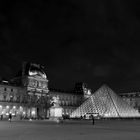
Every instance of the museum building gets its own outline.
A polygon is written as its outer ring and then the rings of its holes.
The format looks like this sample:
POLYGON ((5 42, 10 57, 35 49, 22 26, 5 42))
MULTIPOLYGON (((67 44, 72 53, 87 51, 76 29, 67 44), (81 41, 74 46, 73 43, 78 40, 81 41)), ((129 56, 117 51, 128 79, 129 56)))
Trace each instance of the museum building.
MULTIPOLYGON (((75 117, 76 115, 77 114, 82 114, 77 112, 85 112, 91 108, 92 110, 99 104, 98 111, 100 109, 102 112, 101 105, 104 101, 99 100, 100 98, 101 94, 93 93, 91 95, 91 90, 86 87, 88 86, 84 83, 76 83, 74 88, 70 91, 63 91, 61 90, 48 88, 48 79, 44 69, 44 67, 39 64, 24 62, 22 66, 22 68, 19 72, 15 77, 8 81, 1 81, 0 86, 0 114, 1 118, 7 118, 10 112, 12 114, 13 118, 19 119, 26 118, 35 118, 42 119, 49 118, 50 116, 50 109, 52 106, 52 100, 55 96, 59 101, 59 106, 63 108, 63 110, 62 114, 65 116, 69 116, 79 107, 80 107, 75 113, 75 117), (94 103, 98 101, 98 99, 100 103, 93 105, 93 102, 92 102, 87 98, 91 98, 94 103), (95 100, 96 96, 98 96, 97 100, 95 100)), ((131 106, 137 110, 140 110, 140 95, 137 91, 136 93, 123 93, 117 94, 130 106, 131 106)), ((102 92, 105 93, 104 90, 101 90, 102 92)), ((120 103, 119 108, 121 108, 121 104, 120 103)), ((113 94, 108 94, 109 96, 113 94)))
POLYGON ((7 118, 10 112, 14 117, 19 118, 41 118, 41 119, 45 118, 49 118, 50 114, 49 109, 51 106, 51 101, 53 97, 58 97, 60 106, 63 108, 63 115, 68 115, 74 111, 87 97, 88 95, 86 94, 87 89, 85 88, 83 83, 77 83, 74 90, 70 91, 64 91, 56 89, 48 89, 48 80, 45 72, 42 66, 37 64, 24 62, 22 66, 22 69, 15 77, 8 81, 1 81, 0 86, 0 114, 3 118, 7 118), (84 94, 85 92, 85 96, 83 96, 84 94))

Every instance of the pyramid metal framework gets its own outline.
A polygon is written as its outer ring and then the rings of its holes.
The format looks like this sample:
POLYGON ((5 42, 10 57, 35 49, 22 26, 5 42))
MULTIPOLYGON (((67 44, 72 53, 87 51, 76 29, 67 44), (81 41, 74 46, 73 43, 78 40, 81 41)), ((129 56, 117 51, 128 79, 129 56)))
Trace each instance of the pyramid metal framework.
POLYGON ((112 90, 112 89, 105 85, 104 85, 100 88, 94 93, 81 105, 74 111, 71 113, 70 117, 79 117, 83 116, 88 113, 89 114, 98 114, 100 116, 104 118, 119 118, 136 117, 140 117, 140 113, 132 107, 112 90))

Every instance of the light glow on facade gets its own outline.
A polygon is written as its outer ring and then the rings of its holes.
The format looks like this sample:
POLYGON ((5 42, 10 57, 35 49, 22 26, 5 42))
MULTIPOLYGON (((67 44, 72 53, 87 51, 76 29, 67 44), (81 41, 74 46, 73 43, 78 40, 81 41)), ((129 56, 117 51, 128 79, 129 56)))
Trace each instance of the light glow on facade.
POLYGON ((35 71, 34 72, 32 71, 33 72, 29 71, 29 75, 32 76, 38 75, 43 77, 45 80, 47 78, 45 74, 35 71))
POLYGON ((16 106, 13 106, 13 109, 16 109, 16 106))
POLYGON ((7 104, 6 108, 9 109, 9 106, 7 104))
POLYGON ((53 117, 62 117, 63 112, 62 109, 63 108, 51 108, 50 111, 50 116, 53 117))

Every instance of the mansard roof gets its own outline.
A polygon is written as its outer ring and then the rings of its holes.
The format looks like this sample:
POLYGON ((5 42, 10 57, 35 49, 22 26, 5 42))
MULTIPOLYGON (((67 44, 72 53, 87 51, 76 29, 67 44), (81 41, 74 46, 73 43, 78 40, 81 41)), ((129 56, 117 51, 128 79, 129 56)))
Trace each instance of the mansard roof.
POLYGON ((24 62, 22 67, 19 71, 15 77, 28 76, 35 76, 36 75, 41 77, 47 79, 47 75, 46 74, 43 66, 39 64, 28 62, 24 62))

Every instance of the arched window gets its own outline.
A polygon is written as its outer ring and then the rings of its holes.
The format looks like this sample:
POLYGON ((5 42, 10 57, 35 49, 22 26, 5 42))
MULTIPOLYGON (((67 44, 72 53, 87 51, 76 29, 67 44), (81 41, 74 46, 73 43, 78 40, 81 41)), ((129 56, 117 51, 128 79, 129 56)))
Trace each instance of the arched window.
POLYGON ((16 102, 20 102, 20 96, 16 96, 16 102))
POLYGON ((63 99, 62 103, 63 107, 65 105, 65 101, 63 99))

